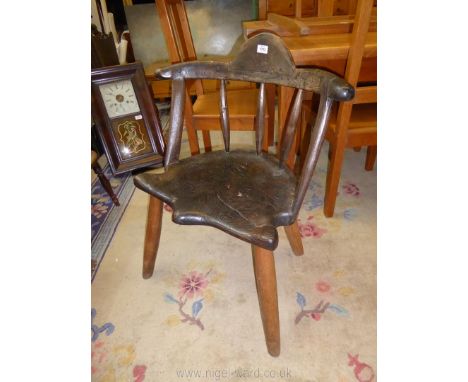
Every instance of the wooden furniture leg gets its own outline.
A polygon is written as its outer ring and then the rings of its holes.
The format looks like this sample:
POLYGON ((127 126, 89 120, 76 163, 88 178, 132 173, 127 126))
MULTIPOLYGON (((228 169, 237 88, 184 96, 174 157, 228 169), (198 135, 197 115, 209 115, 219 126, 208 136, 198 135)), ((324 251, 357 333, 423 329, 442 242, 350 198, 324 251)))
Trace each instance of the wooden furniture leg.
MULTIPOLYGON (((324 215, 327 217, 333 217, 339 183, 346 145, 347 135, 347 125, 343 126, 338 122, 336 129, 337 133, 334 142, 330 142, 328 168, 327 172, 326 187, 324 201, 324 215)), ((352 108, 352 103, 346 102, 339 105, 337 120, 343 122, 344 121, 349 121, 352 108)))
POLYGON ((211 152, 212 150, 211 140, 210 136, 210 132, 207 130, 202 130, 202 135, 204 144, 205 152, 211 152))
POLYGON ((295 256, 301 256, 305 253, 304 252, 302 241, 297 221, 297 219, 292 225, 288 226, 284 226, 285 231, 289 242, 293 252, 295 256))
POLYGON ((142 275, 144 279, 150 278, 153 274, 160 238, 162 224, 163 202, 155 197, 150 196, 147 219, 147 221, 144 247, 143 268, 142 275))
POLYGON ((365 163, 365 170, 368 171, 372 171, 374 166, 377 154, 377 146, 368 146, 367 151, 365 163))
POLYGON ((97 161, 97 160, 92 164, 92 168, 98 177, 101 183, 105 190, 111 198, 113 202, 116 206, 120 206, 119 200, 118 199, 114 192, 110 183, 106 176, 105 176, 101 167, 97 161))
POLYGON ((261 315, 267 348, 270 356, 277 357, 280 353, 280 334, 278 304, 276 278, 275 265, 273 252, 254 245, 252 245, 252 252, 254 272, 261 315))
POLYGON ((326 187, 324 201, 324 215, 327 217, 333 217, 341 172, 342 165, 344 156, 344 147, 336 147, 336 143, 335 145, 330 144, 329 153, 329 160, 327 174, 326 187))

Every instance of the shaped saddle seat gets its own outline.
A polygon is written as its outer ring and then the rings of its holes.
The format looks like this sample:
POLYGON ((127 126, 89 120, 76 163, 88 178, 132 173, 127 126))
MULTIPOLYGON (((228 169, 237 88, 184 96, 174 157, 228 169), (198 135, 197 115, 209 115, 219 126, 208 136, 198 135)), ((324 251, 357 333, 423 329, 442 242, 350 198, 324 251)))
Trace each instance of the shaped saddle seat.
POLYGON ((236 150, 231 152, 217 151, 190 157, 170 166, 167 172, 162 174, 139 174, 134 179, 135 185, 142 190, 162 200, 173 208, 173 221, 179 224, 190 225, 196 224, 216 227, 242 240, 273 251, 279 242, 276 227, 291 224, 292 214, 291 209, 295 194, 296 178, 286 166, 280 168, 277 158, 264 153, 258 156, 256 152, 241 150, 236 150))

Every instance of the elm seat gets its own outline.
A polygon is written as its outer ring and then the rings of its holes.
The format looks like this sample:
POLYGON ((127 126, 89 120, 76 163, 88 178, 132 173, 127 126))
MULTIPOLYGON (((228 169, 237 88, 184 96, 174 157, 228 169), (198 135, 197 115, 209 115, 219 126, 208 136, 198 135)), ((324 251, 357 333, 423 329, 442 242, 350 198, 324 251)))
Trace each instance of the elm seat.
POLYGON ((134 179, 135 185, 142 190, 162 200, 173 208, 173 221, 179 224, 194 225, 206 225, 218 228, 240 239, 269 250, 275 250, 278 244, 278 235, 276 227, 293 224, 292 206, 294 201, 296 180, 292 172, 286 167, 280 167, 277 159, 271 155, 263 153, 259 155, 252 151, 236 150, 231 152, 217 151, 187 158, 175 164, 165 174, 139 174, 134 179))

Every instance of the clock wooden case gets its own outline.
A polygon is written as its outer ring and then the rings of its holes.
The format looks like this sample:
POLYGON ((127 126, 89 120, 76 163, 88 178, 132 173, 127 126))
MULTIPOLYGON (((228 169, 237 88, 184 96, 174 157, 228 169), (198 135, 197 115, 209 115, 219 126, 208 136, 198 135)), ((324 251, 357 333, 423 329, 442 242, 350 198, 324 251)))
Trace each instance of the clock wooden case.
POLYGON ((132 63, 132 64, 112 66, 93 69, 91 75, 91 88, 92 114, 100 137, 111 168, 115 175, 145 167, 153 167, 162 166, 165 147, 162 132, 159 116, 145 78, 142 63, 132 63))

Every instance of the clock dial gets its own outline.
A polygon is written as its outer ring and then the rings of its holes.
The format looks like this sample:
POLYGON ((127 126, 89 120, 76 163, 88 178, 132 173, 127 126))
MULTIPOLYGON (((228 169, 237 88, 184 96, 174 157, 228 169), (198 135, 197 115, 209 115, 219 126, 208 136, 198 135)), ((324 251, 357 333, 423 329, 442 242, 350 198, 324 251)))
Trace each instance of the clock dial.
POLYGON ((121 116, 139 112, 140 110, 131 80, 127 79, 101 85, 99 87, 109 118, 113 118, 121 116))

